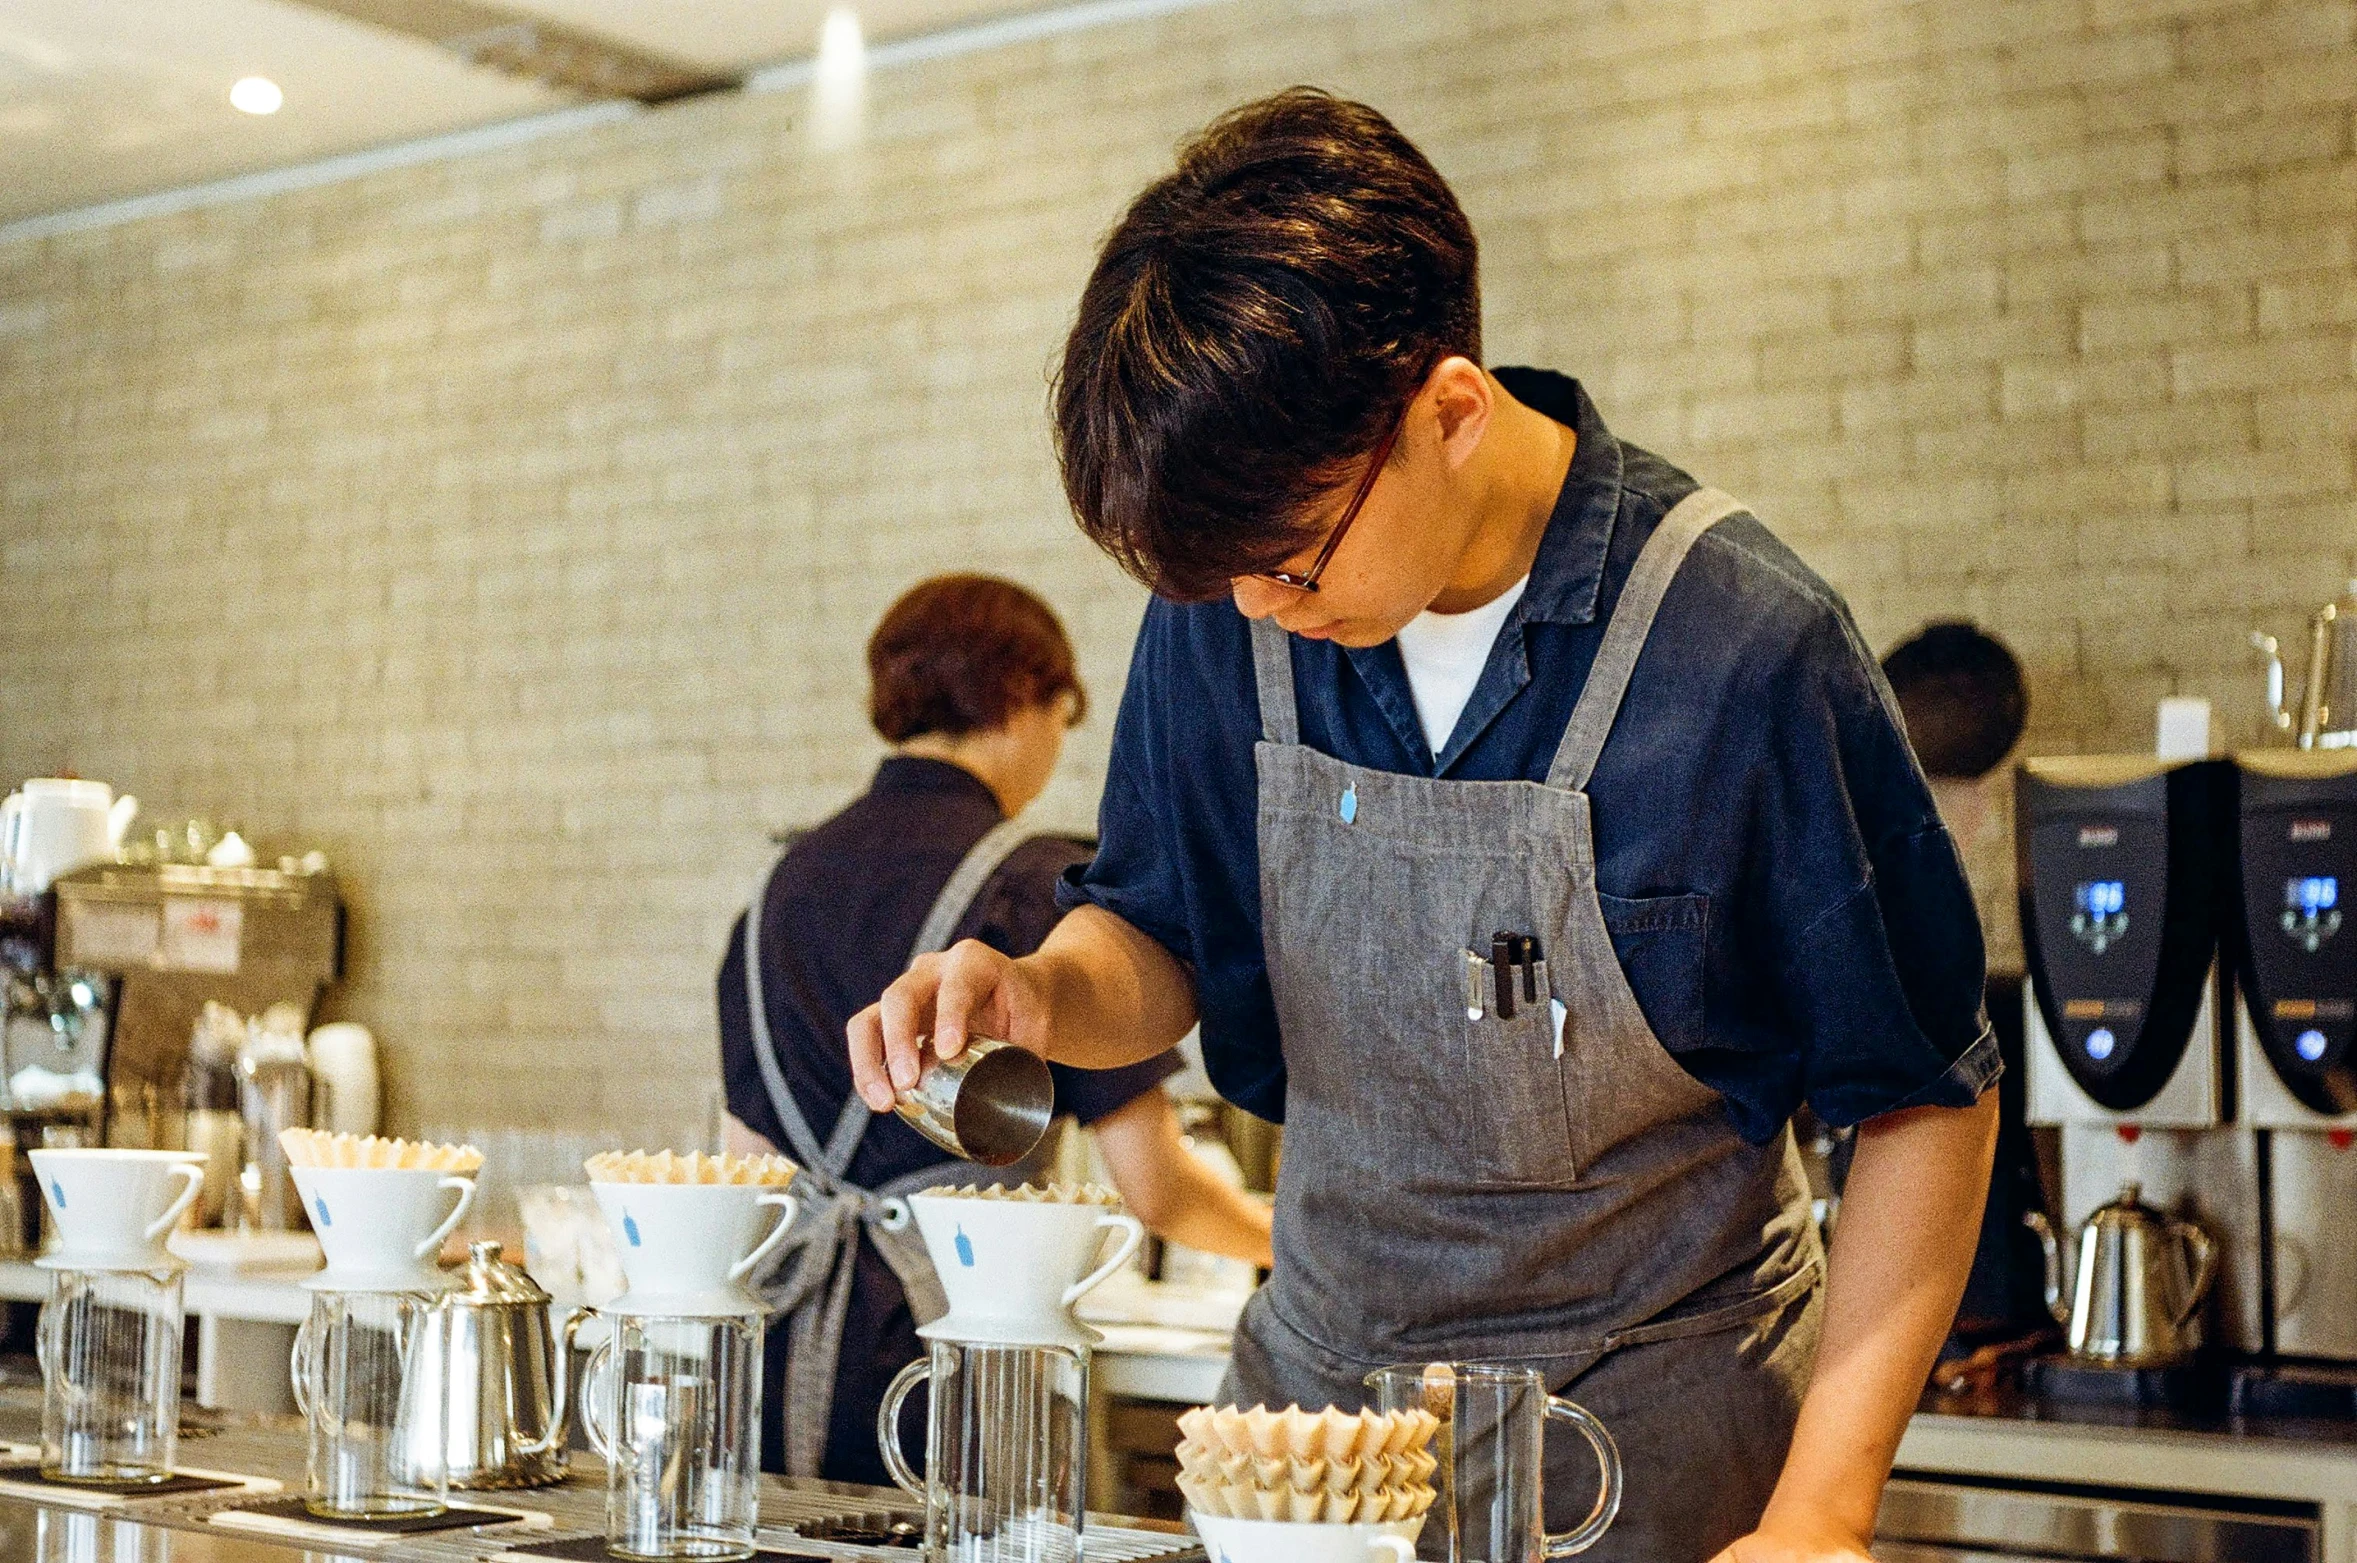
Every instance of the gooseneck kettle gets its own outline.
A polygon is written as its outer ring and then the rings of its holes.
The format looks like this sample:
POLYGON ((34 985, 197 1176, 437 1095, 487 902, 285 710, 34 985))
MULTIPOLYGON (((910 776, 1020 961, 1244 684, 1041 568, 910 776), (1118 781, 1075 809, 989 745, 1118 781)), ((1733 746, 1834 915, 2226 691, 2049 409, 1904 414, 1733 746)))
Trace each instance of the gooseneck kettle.
POLYGON ((2310 619, 2308 659, 2296 712, 2286 701, 2286 671, 2276 638, 2254 630, 2250 641, 2267 661, 2267 695, 2270 719, 2277 730, 2292 733, 2299 748, 2339 748, 2357 745, 2357 580, 2352 580, 2342 600, 2324 604, 2310 619))
POLYGON ((2036 1233, 2045 1254, 2045 1296, 2050 1313, 2066 1330, 2070 1354, 2078 1360, 2123 1368, 2164 1366, 2184 1359, 2193 1349, 2192 1321, 2215 1277, 2218 1253, 2213 1239, 2193 1222, 2175 1219, 2142 1202, 2140 1185, 2129 1181, 2117 1199, 2096 1209, 2079 1228, 2070 1302, 2064 1302, 2063 1266, 2057 1237, 2042 1212, 2026 1212, 2022 1221, 2036 1233))

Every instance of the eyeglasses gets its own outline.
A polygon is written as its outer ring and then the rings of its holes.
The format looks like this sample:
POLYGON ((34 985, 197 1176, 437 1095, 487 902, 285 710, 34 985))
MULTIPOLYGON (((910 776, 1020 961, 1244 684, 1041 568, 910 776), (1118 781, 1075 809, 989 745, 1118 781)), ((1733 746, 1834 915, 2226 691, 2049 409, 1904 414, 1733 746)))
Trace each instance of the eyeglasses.
POLYGON ((1306 572, 1298 574, 1275 570, 1254 572, 1255 577, 1305 594, 1318 592, 1320 577, 1367 500, 1404 427, 1406 413, 1404 409, 1400 419, 1393 424, 1378 446, 1349 503, 1306 572))

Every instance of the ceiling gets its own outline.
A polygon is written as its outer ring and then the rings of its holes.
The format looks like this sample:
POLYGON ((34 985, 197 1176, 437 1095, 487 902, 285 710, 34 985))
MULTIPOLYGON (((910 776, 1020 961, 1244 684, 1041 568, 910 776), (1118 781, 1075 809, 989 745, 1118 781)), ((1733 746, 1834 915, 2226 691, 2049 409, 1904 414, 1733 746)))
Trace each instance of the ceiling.
MULTIPOLYGON (((285 0, 0 0, 0 223, 546 112, 585 101, 580 95, 460 59, 429 41, 285 0), (267 75, 285 91, 282 110, 263 118, 236 112, 226 98, 232 80, 267 75)), ((500 0, 501 9, 562 24, 665 59, 730 76, 813 53, 824 15, 843 0, 500 0)), ((853 6, 871 42, 1040 7, 1042 0, 865 0, 853 6)))

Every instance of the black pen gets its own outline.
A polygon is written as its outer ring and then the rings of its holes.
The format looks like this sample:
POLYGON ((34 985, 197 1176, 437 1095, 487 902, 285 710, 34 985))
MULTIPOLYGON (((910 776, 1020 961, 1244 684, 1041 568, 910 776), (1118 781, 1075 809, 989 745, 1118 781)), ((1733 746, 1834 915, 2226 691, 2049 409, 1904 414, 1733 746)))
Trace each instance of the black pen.
POLYGON ((1543 958, 1539 941, 1535 936, 1522 936, 1519 940, 1523 982, 1523 996, 1526 1002, 1535 1007, 1539 1001, 1537 968, 1543 958))
POLYGON ((1493 934, 1492 962, 1497 994, 1496 1013, 1501 1020, 1514 1019, 1513 965, 1518 943, 1518 936, 1504 931, 1493 934))

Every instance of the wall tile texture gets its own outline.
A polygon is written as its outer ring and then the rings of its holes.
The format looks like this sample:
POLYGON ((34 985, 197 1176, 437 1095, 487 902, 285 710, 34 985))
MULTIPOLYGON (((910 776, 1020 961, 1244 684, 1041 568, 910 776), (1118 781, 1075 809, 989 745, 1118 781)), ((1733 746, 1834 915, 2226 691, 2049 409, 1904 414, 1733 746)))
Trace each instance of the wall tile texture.
POLYGON ((1044 381, 1097 237, 1183 133, 1235 100, 1305 79, 1388 109, 1454 180, 1482 233, 1492 356, 1580 373, 1616 427, 1744 497, 1847 595, 1877 648, 1932 616, 1971 615, 2003 633, 2030 667, 2039 748, 2144 747, 2158 695, 2209 695, 2236 740, 2258 731, 2252 626, 2287 638, 2357 565, 2357 4, 2347 0, 1374 0, 1241 0, 876 74, 858 138, 822 146, 799 93, 695 101, 587 133, 280 196, 0 248, 0 775, 71 769, 137 791, 158 815, 204 814, 335 856, 352 900, 351 974, 332 1002, 388 1044, 394 1118, 659 1132, 700 1118, 713 1074, 711 969, 779 826, 818 818, 859 786, 880 750, 861 725, 861 642, 883 605, 921 573, 983 566, 1034 584, 1068 616, 1099 702, 1042 809, 1052 821, 1089 819, 1140 597, 1070 527, 1048 457, 1044 381))

